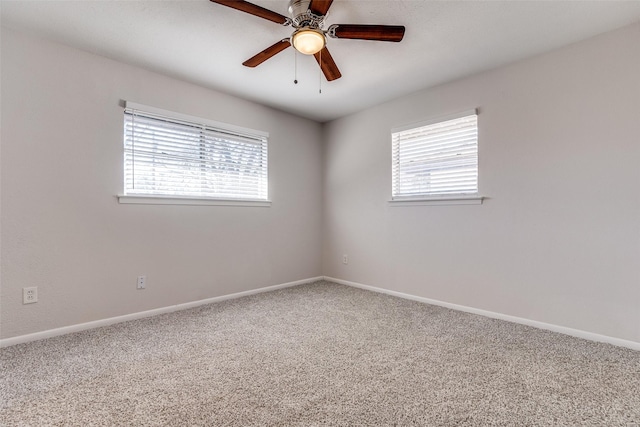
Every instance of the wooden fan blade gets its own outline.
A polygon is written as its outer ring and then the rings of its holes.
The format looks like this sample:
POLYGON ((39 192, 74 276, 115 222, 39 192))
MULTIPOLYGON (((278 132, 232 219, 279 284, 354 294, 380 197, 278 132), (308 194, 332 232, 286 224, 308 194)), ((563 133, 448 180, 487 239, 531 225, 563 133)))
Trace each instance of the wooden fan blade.
POLYGON ((336 38, 370 40, 383 41, 398 42, 402 40, 405 32, 405 26, 369 25, 337 24, 339 25, 332 25, 329 30, 333 30, 336 38))
POLYGON ((260 64, 274 56, 278 53, 291 46, 289 39, 284 39, 276 43, 242 63, 243 65, 249 67, 255 67, 260 64))
POLYGON ((334 0, 311 0, 311 2, 309 6, 309 10, 316 15, 323 16, 327 14, 328 10, 331 5, 333 1, 334 0))
POLYGON ((313 54, 328 82, 329 81, 336 80, 342 76, 338 68, 331 55, 325 46, 319 53, 313 54))
POLYGON ((210 0, 211 2, 219 4, 257 16, 280 24, 285 24, 289 21, 286 17, 277 13, 262 7, 243 0, 210 0))

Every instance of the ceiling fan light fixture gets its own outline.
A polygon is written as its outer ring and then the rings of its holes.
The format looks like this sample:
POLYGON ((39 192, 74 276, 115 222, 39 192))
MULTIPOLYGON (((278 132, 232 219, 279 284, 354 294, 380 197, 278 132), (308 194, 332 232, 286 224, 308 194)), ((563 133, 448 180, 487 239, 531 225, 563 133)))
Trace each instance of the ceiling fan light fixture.
POLYGON ((295 49, 301 53, 307 55, 312 55, 320 51, 325 47, 326 39, 322 31, 308 28, 303 28, 296 31, 292 36, 292 43, 295 49))

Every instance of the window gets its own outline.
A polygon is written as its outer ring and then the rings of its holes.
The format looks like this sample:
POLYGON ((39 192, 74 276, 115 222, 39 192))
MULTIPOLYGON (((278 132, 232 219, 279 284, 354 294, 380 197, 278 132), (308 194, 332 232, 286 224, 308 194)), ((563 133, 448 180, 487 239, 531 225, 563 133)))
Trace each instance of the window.
POLYGON ((478 158, 477 115, 475 110, 442 121, 426 123, 392 130, 392 200, 404 200, 458 196, 478 196, 478 158))
POLYGON ((205 199, 244 200, 266 201, 268 195, 267 134, 164 111, 127 102, 124 114, 124 196, 152 196, 205 199))

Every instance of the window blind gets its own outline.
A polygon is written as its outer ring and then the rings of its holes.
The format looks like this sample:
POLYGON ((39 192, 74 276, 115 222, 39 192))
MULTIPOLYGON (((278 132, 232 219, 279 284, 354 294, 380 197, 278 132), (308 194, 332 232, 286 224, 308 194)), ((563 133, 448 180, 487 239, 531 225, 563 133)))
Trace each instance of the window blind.
POLYGON ((124 114, 124 178, 126 195, 149 195, 225 199, 267 200, 268 194, 267 137, 240 132, 163 116, 126 107, 124 114))
POLYGON ((467 116, 392 133, 392 198, 407 198, 424 196, 469 195, 478 194, 478 153, 477 114, 467 116))

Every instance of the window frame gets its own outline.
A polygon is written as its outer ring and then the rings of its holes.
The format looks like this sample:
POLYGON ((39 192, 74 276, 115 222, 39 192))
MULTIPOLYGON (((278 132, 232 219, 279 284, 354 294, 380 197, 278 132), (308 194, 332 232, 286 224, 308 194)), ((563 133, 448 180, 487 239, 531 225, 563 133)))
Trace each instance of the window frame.
POLYGON ((123 156, 123 180, 122 185, 123 193, 116 195, 120 204, 155 204, 164 205, 168 204, 185 205, 205 205, 271 207, 271 201, 269 197, 269 177, 268 132, 238 126, 166 110, 125 100, 123 115, 126 124, 126 110, 132 110, 176 122, 183 122, 187 125, 196 125, 241 135, 249 135, 253 137, 265 139, 266 149, 266 199, 222 197, 212 197, 192 195, 151 194, 130 192, 126 191, 126 179, 124 175, 126 172, 125 143, 124 139, 122 144, 123 156))
MULTIPOLYGON (((432 194, 427 193, 412 195, 393 195, 396 176, 394 172, 395 165, 393 136, 397 133, 415 129, 466 117, 473 115, 478 116, 478 109, 475 108, 457 113, 434 117, 426 120, 392 128, 390 133, 391 147, 391 199, 388 201, 390 206, 409 206, 432 205, 469 205, 482 204, 485 197, 480 194, 480 168, 479 145, 476 152, 477 158, 476 168, 477 174, 477 191, 474 193, 468 193, 432 194)), ((479 122, 476 129, 479 133, 479 122)))

